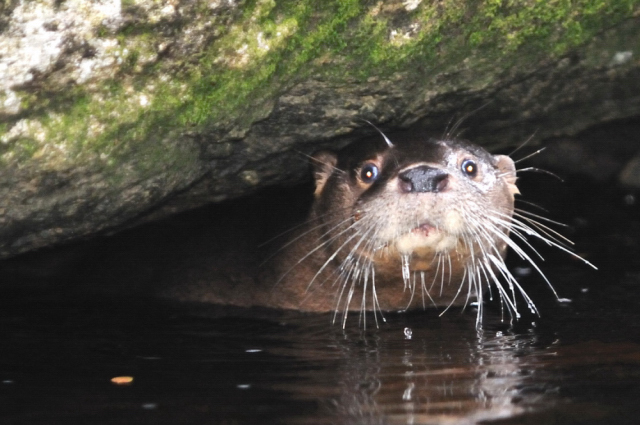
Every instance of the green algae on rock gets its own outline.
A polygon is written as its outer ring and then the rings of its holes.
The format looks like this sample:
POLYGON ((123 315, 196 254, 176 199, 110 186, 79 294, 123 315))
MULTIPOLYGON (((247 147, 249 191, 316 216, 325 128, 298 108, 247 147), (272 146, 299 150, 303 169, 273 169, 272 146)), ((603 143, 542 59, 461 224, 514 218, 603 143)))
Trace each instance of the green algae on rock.
MULTIPOLYGON (((293 151, 311 151, 316 143, 363 134, 361 118, 382 122, 392 129, 419 122, 428 128, 442 128, 456 113, 468 111, 492 97, 502 101, 487 111, 519 107, 521 114, 503 113, 492 128, 502 135, 501 144, 518 143, 522 134, 535 130, 535 125, 524 125, 518 133, 504 130, 511 123, 534 122, 567 101, 562 99, 543 107, 525 104, 531 95, 522 97, 521 79, 543 69, 540 80, 532 79, 532 88, 566 75, 552 70, 562 66, 567 54, 579 56, 573 72, 583 72, 585 84, 607 72, 613 74, 611 86, 626 84, 638 65, 637 25, 624 24, 637 18, 639 1, 472 1, 450 0, 438 3, 415 0, 376 2, 351 0, 318 2, 261 0, 156 2, 104 0, 99 2, 41 0, 12 3, 1 13, 0 68, 5 76, 0 93, 0 167, 6 171, 0 177, 0 220, 3 224, 0 257, 124 225, 177 193, 187 209, 201 202, 239 195, 271 183, 296 180, 305 167, 293 151), (613 48, 598 43, 599 38, 614 39, 619 28, 631 34, 613 48), (631 59, 609 71, 617 51, 631 52, 631 59), (607 57, 594 63, 581 58, 607 57)), ((599 120, 593 116, 590 120, 547 122, 544 135, 575 131, 599 120)), ((623 95, 613 117, 639 112, 623 95)))

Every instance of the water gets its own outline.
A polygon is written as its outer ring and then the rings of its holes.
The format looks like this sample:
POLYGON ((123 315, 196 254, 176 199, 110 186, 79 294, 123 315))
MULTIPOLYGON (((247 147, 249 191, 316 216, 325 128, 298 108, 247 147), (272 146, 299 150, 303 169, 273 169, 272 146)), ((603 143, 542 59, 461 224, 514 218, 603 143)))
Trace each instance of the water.
MULTIPOLYGON (((556 217, 573 225, 563 232, 576 241, 578 252, 600 268, 597 272, 558 250, 537 245, 547 260, 540 265, 564 302, 559 302, 533 268, 511 256, 509 266, 540 310, 540 316, 529 313, 524 300, 520 300, 522 318, 512 324, 497 300, 485 308, 482 329, 476 329, 475 309, 450 310, 440 318, 438 311, 418 311, 407 314, 385 314, 385 323, 368 316, 365 330, 356 315, 349 315, 345 329, 332 323, 333 315, 310 315, 256 310, 247 312, 203 304, 179 303, 132 297, 71 297, 66 295, 38 297, 5 293, 0 298, 0 424, 76 423, 93 424, 466 424, 637 424, 640 407, 640 212, 633 193, 569 184, 543 196, 556 217), (132 377, 129 384, 112 383, 115 377, 132 377)), ((139 279, 138 268, 129 271, 139 279)))
POLYGON ((618 311, 604 311, 586 299, 550 318, 519 322, 514 326, 501 322, 498 313, 485 318, 483 330, 476 331, 474 314, 451 311, 441 319, 432 312, 387 316, 387 323, 376 329, 331 326, 329 315, 274 314, 252 319, 214 308, 134 301, 124 302, 29 304, 4 303, 0 323, 3 340, 0 356, 0 417, 3 424, 34 423, 135 423, 139 424, 260 423, 426 424, 437 423, 476 423, 483 421, 502 423, 636 423, 640 390, 640 335, 636 313, 629 318, 621 304, 618 311), (130 385, 114 385, 112 377, 132 376, 130 385))

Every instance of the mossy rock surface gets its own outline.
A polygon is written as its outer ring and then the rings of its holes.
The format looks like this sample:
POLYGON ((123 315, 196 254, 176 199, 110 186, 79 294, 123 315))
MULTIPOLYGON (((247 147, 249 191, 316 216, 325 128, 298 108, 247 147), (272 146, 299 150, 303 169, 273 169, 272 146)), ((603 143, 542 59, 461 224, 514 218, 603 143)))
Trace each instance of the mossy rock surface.
POLYGON ((98 2, 33 0, 5 2, 0 22, 0 258, 128 225, 136 222, 255 191, 270 184, 295 182, 307 171, 304 156, 322 147, 338 146, 372 132, 365 119, 387 130, 417 126, 428 134, 440 134, 453 122, 464 117, 468 136, 491 148, 518 145, 535 133, 536 140, 575 134, 599 123, 640 115, 640 2, 636 0, 526 1, 320 1, 199 1, 103 0, 98 2))

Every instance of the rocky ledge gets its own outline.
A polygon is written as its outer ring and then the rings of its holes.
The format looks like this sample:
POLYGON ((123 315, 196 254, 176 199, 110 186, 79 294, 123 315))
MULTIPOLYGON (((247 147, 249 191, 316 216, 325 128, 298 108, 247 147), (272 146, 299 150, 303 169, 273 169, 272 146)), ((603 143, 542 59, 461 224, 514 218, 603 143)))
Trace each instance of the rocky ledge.
POLYGON ((248 194, 266 186, 298 182, 307 170, 305 155, 323 147, 336 147, 372 132, 365 119, 388 131, 414 126, 437 136, 461 119, 465 136, 494 150, 530 143, 550 146, 547 163, 640 186, 638 148, 626 142, 584 138, 596 127, 618 120, 633 129, 640 114, 640 2, 633 0, 599 1, 510 3, 454 0, 443 2, 403 1, 240 1, 228 0, 155 2, 150 0, 10 0, 0 14, 0 258, 125 227, 212 202, 248 194))

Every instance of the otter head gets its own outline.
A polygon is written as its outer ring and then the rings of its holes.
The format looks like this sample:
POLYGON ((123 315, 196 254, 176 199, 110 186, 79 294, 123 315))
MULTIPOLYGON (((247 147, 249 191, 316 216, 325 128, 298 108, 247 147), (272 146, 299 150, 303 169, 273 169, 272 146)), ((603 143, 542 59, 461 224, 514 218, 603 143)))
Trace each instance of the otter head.
MULTIPOLYGON (((508 156, 492 155, 483 149, 464 141, 405 138, 386 143, 373 140, 354 144, 336 154, 321 152, 315 156, 316 199, 312 213, 321 224, 322 243, 332 261, 346 280, 375 275, 384 279, 376 281, 379 298, 381 288, 399 284, 415 289, 415 274, 419 272, 424 291, 425 279, 439 279, 444 283, 438 289, 442 300, 438 305, 452 303, 464 280, 483 273, 492 273, 485 268, 493 268, 494 257, 502 259, 506 249, 514 206, 514 195, 518 193, 514 163, 508 156), (443 289, 445 281, 453 283, 449 291, 443 289)), ((389 309, 402 308, 389 301, 389 309)))

